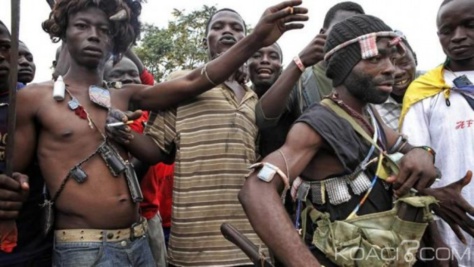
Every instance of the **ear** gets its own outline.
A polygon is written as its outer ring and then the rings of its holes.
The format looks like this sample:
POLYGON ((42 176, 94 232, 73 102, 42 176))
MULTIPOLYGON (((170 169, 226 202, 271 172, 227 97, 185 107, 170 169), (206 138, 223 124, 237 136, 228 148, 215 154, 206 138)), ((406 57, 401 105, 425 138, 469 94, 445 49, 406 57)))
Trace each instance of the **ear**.
POLYGON ((202 41, 202 46, 206 51, 208 49, 208 45, 207 38, 203 38, 202 41))

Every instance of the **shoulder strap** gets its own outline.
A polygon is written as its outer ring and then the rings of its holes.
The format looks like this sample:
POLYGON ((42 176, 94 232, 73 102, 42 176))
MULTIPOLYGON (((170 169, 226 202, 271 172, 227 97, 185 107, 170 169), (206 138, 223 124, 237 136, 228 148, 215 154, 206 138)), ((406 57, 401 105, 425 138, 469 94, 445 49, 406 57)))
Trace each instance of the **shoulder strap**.
POLYGON ((351 116, 331 100, 326 98, 321 101, 322 105, 329 108, 334 111, 337 115, 349 122, 355 131, 380 151, 382 152, 383 151, 362 128, 351 116))
POLYGON ((362 128, 354 119, 341 108, 331 100, 326 98, 321 101, 322 105, 327 107, 334 111, 337 115, 349 122, 355 131, 379 150, 381 157, 379 157, 379 161, 377 169, 377 176, 384 179, 388 177, 390 174, 394 174, 399 172, 398 166, 390 157, 386 155, 386 152, 379 147, 362 128))

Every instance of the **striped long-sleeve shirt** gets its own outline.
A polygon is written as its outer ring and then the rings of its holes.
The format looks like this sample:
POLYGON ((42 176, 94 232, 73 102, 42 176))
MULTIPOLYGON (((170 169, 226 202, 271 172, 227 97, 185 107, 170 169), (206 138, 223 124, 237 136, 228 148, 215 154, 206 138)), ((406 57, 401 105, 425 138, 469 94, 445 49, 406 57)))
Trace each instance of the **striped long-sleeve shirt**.
POLYGON ((179 266, 233 266, 251 264, 250 260, 235 246, 224 238, 220 232, 220 225, 228 221, 242 232, 257 245, 263 244, 254 232, 236 196, 244 183, 244 177, 248 172, 248 166, 255 161, 255 143, 257 135, 257 128, 255 122, 255 107, 258 99, 253 91, 247 88, 245 96, 239 103, 231 89, 221 85, 204 93, 172 110, 151 114, 146 131, 163 151, 170 153, 176 144, 175 176, 174 180, 171 235, 169 245, 169 263, 179 266))

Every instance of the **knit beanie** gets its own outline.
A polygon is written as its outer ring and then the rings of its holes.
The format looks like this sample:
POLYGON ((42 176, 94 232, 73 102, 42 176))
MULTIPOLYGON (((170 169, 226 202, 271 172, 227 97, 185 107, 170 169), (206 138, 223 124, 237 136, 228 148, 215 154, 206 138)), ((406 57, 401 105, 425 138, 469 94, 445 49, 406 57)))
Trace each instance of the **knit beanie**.
MULTIPOLYGON (((369 15, 361 15, 355 15, 334 25, 329 34, 325 43, 324 52, 326 53, 330 51, 335 47, 345 42, 366 34, 384 31, 393 31, 390 27, 386 25, 383 21, 376 17, 369 15)), ((328 58, 326 74, 328 78, 332 79, 333 87, 341 85, 353 68, 361 59, 361 49, 359 41, 341 49, 328 58)))

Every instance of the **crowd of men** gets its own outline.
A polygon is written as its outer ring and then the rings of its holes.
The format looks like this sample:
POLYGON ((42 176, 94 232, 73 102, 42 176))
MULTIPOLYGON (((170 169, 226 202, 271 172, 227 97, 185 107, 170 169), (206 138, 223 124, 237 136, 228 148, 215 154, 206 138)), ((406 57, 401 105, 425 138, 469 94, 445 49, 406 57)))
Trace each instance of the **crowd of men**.
POLYGON ((328 9, 321 29, 304 49, 285 67, 282 50, 277 41, 286 31, 301 29, 309 16, 301 0, 286 1, 267 8, 251 33, 247 32, 245 21, 234 9, 219 9, 208 18, 203 44, 210 60, 197 69, 176 71, 159 84, 132 50, 141 29, 139 17, 143 3, 139 0, 56 0, 42 27, 52 40, 61 42, 54 64, 53 80, 33 83, 36 69, 32 55, 25 43, 13 44, 10 32, 0 19, 0 131, 1 135, 0 182, 0 266, 259 266, 264 263, 278 266, 472 266, 474 262, 474 186, 470 184, 474 146, 474 76, 474 2, 467 0, 443 0, 436 15, 437 33, 447 60, 425 72, 418 71, 416 54, 403 34, 393 29, 375 14, 366 14, 362 6, 351 1, 341 2, 328 9), (261 259, 251 259, 239 247, 227 240, 221 232, 223 223, 229 223, 254 244, 261 259), (8 133, 9 78, 12 64, 18 64, 15 133, 8 133), (6 139, 8 134, 15 136, 13 174, 5 174, 6 139), (18 62, 10 61, 11 45, 18 45, 18 62))

